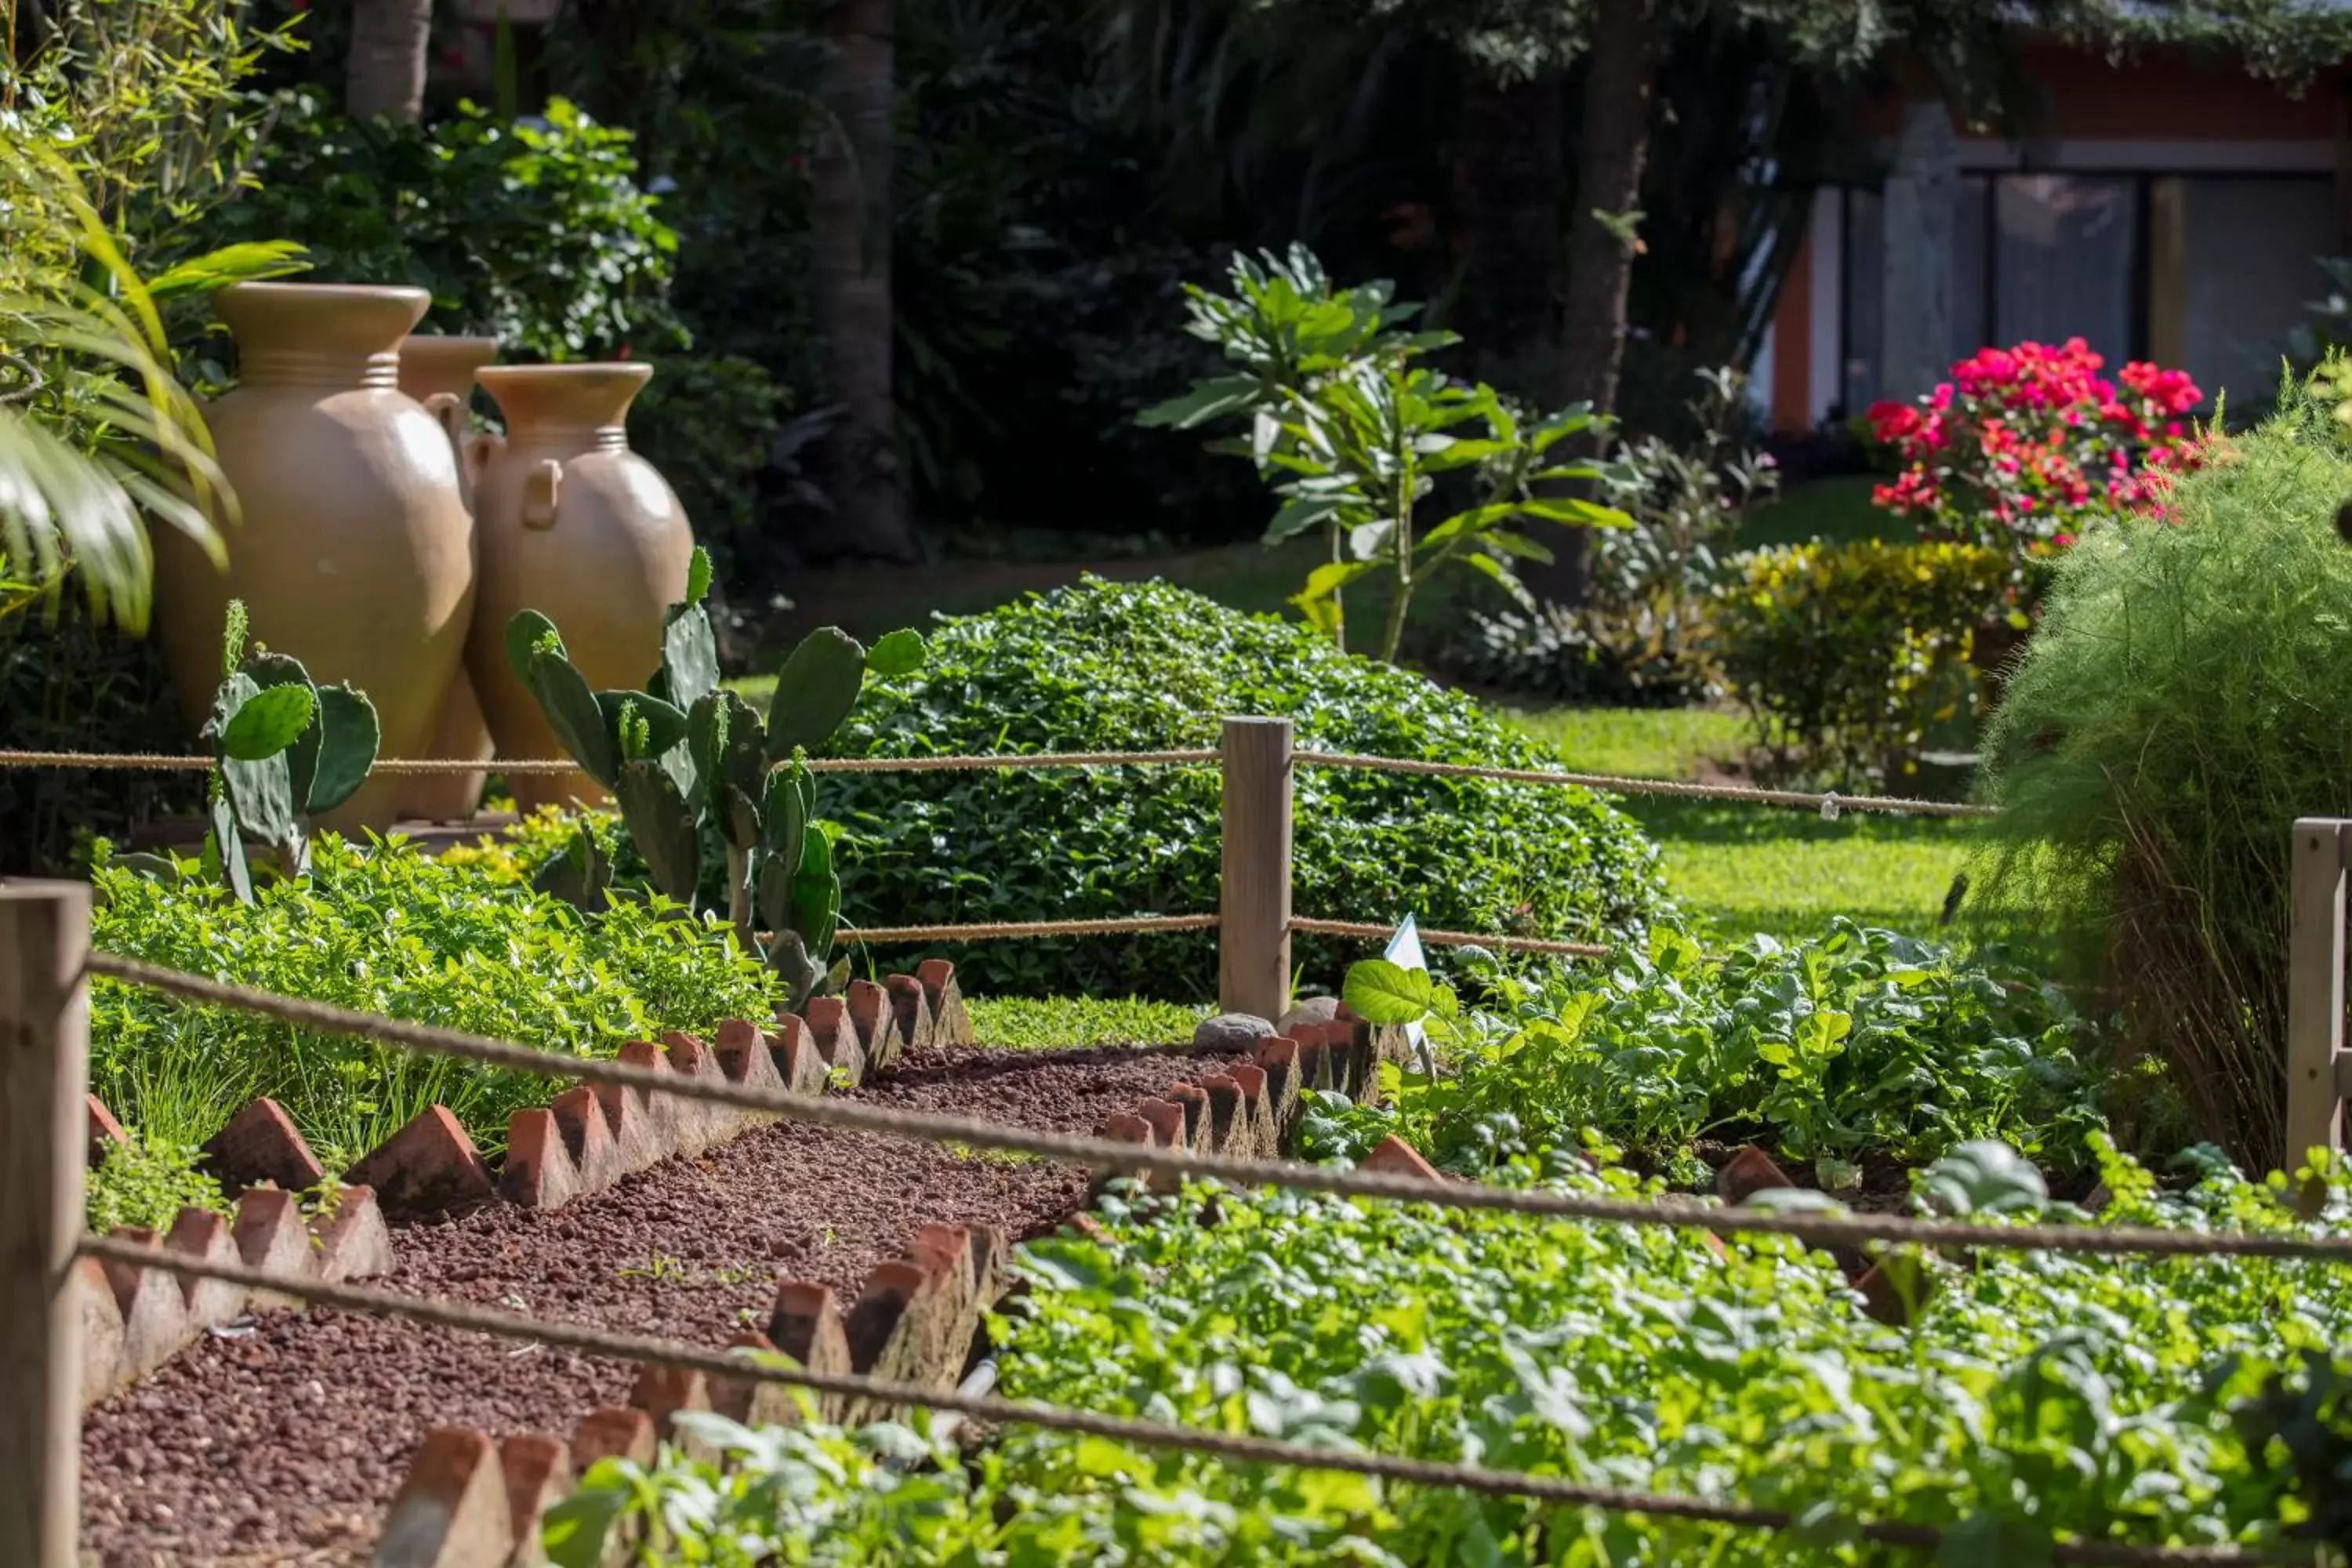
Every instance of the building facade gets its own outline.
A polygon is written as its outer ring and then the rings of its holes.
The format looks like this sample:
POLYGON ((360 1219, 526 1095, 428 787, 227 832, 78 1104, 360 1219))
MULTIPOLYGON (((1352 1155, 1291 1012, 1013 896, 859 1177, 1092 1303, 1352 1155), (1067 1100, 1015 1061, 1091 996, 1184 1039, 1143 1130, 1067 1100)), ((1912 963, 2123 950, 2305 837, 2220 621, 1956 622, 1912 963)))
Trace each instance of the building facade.
POLYGON ((2328 74, 2294 95, 2233 68, 2164 53, 2120 63, 2055 47, 2036 47, 2025 61, 2045 109, 2037 135, 2019 142, 1969 133, 1938 101, 1887 103, 1876 121, 1886 174, 1876 184, 1819 191, 1761 358, 1755 388, 1778 430, 1795 433, 1864 411, 1876 398, 1914 396, 1942 378, 1948 364, 1987 345, 2083 337, 2114 366, 2138 357, 2189 370, 2210 398, 2222 391, 2242 405, 2272 395, 2288 335, 2331 287, 2316 258, 2352 254, 2352 132, 2344 73, 2328 74))

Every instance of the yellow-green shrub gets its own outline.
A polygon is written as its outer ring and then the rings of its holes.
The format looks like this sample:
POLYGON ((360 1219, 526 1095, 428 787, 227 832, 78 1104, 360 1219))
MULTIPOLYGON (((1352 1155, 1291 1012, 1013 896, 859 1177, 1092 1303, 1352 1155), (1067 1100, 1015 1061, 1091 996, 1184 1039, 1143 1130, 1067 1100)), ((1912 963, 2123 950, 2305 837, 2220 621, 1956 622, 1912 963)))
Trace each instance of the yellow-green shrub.
POLYGON ((1979 627, 2004 612, 2009 561, 1997 550, 1950 542, 1893 543, 1867 541, 1843 544, 1804 543, 1753 552, 1735 559, 1733 580, 1719 592, 1716 606, 1717 649, 1725 678, 1752 719, 1759 742, 1783 773, 1816 775, 1834 784, 1882 781, 1914 772, 1924 739, 1937 724, 1973 713, 1978 684, 1971 660, 1979 627))

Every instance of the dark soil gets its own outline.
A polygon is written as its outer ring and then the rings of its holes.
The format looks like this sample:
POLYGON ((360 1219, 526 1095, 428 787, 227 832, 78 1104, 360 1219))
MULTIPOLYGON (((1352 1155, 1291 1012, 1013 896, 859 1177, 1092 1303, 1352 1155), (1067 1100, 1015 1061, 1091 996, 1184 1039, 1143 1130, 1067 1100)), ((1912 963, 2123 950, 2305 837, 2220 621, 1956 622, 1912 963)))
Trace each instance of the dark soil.
MULTIPOLYGON (((422 1435, 436 1424, 564 1435, 592 1407, 626 1402, 633 1367, 483 1336, 326 1310, 274 1316, 194 1344, 153 1377, 90 1412, 84 1421, 81 1538, 107 1568, 365 1563, 385 1509, 422 1435)), ((991 1223, 1020 1237, 1053 1230, 1083 1199, 1087 1175, 1077 1168, 825 1129, 780 1124, 755 1131, 695 1162, 671 1161, 610 1191, 545 1214, 499 1205, 454 1219, 394 1227, 399 1268, 384 1288, 491 1304, 545 1317, 715 1343, 766 1318, 779 1278, 817 1279, 851 1296, 871 1267, 898 1256, 921 1223, 991 1223)), ((856 1098, 1079 1132, 1203 1067, 1140 1049, 1024 1054, 942 1049, 914 1054, 856 1098)))

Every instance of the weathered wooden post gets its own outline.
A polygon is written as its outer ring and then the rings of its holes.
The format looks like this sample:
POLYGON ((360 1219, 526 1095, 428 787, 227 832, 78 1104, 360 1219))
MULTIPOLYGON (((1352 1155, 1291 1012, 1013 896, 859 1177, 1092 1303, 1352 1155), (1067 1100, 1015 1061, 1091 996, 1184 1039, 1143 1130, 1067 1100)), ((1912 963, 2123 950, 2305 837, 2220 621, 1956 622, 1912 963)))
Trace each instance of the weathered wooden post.
POLYGON ((2347 886, 2347 863, 2352 863, 2352 821, 2306 817, 2294 824, 2291 857, 2284 1165, 2290 1174, 2314 1146, 2340 1149, 2344 1146, 2342 1107, 2347 1060, 2345 1051, 2347 886))
POLYGON ((1223 824, 1220 927, 1220 1004, 1223 1010, 1277 1019, 1287 1005, 1291 975, 1290 956, 1293 727, 1287 719, 1225 718, 1222 731, 1223 824))
POLYGON ((52 881, 0 882, 0 1563, 34 1568, 77 1568, 81 1326, 73 1278, 84 1208, 88 1013, 82 970, 89 942, 89 889, 84 884, 52 881))

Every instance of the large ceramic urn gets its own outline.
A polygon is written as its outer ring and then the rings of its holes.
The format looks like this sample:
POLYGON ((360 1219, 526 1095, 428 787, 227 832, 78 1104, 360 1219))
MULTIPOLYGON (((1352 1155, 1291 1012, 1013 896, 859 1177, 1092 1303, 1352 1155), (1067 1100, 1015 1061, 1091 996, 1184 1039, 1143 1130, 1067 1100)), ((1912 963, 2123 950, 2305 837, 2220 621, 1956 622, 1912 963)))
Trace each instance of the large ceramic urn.
MULTIPOLYGON (((241 383, 205 409, 219 464, 237 500, 242 520, 226 533, 226 571, 167 529, 156 538, 159 631, 172 680, 192 731, 206 717, 219 679, 226 605, 234 596, 247 605, 253 639, 300 659, 316 682, 351 682, 370 697, 382 722, 381 755, 416 757, 431 741, 470 625, 475 574, 473 525, 461 492, 458 466, 442 425, 396 385, 399 343, 429 303, 422 289, 250 282, 221 289, 215 307, 237 344, 241 383)), ((408 781, 379 775, 324 822, 341 829, 390 826, 408 781)))
MULTIPOLYGON (((504 635, 510 618, 522 608, 537 609, 555 622, 573 661, 595 689, 641 688, 659 666, 663 612, 685 594, 693 543, 687 518, 675 494, 652 466, 629 449, 624 425, 627 406, 652 374, 647 364, 620 363, 483 368, 477 377, 498 403, 508 425, 505 441, 494 447, 474 489, 479 532, 479 589, 466 662, 501 758, 561 758, 565 754, 539 707, 509 664, 504 635)), ((603 801, 604 793, 583 773, 513 777, 516 803, 526 813, 548 803, 603 801)))
MULTIPOLYGON (((493 337, 410 335, 400 345, 399 389, 419 402, 442 424, 451 442, 470 510, 471 487, 489 452, 488 437, 472 427, 468 405, 477 371, 497 357, 499 343, 493 337)), ((460 663, 444 700, 437 728, 425 752, 432 758, 487 761, 495 752, 467 672, 460 663)), ((403 815, 441 823, 469 818, 480 802, 487 778, 484 772, 417 775, 402 794, 403 815)))

